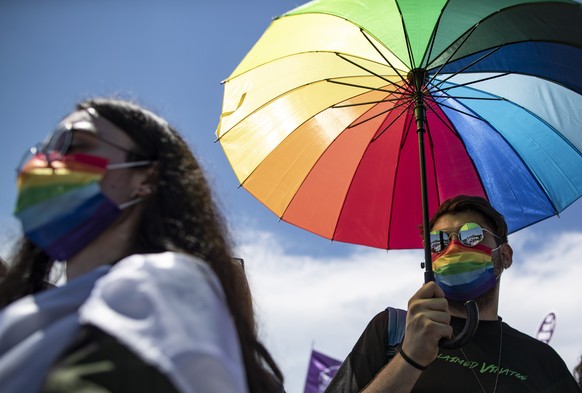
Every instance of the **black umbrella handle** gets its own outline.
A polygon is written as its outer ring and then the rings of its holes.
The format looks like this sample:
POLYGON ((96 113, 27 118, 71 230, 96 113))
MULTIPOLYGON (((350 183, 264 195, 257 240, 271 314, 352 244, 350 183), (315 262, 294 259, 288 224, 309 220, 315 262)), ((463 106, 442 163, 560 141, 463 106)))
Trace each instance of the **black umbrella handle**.
POLYGON ((453 349, 460 348, 470 341, 476 332, 479 322, 479 308, 474 300, 470 300, 465 303, 467 318, 465 325, 460 334, 452 338, 444 338, 440 340, 439 347, 445 349, 453 349))
MULTIPOLYGON (((440 340, 439 347, 446 349, 456 349, 461 347, 470 341, 476 332, 479 322, 479 309, 477 303, 473 300, 469 300, 465 304, 467 319, 463 328, 459 335, 458 335, 453 338, 444 338, 440 340)), ((434 280, 434 273, 432 270, 431 266, 426 266, 427 270, 425 273, 425 283, 427 283, 434 280)))

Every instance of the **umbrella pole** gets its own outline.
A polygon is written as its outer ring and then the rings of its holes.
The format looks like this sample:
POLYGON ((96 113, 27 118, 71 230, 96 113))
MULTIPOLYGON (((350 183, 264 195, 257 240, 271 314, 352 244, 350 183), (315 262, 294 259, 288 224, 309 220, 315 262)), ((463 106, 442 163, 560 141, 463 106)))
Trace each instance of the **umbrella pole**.
MULTIPOLYGON (((426 116, 422 90, 427 80, 427 73, 425 69, 417 68, 410 71, 407 77, 409 81, 414 87, 414 101, 415 99, 414 113, 416 121, 418 138, 420 170, 423 225, 425 283, 435 280, 434 273, 432 266, 432 261, 430 245, 430 236, 428 202, 428 192, 426 168, 424 140, 426 116)), ((479 321, 479 310, 475 301, 471 300, 465 303, 467 318, 465 325, 460 334, 453 338, 444 338, 439 341, 439 347, 447 349, 454 349, 459 348, 466 344, 475 335, 479 321)))
POLYGON ((419 152, 421 187, 422 208, 424 251, 425 283, 432 281, 434 281, 434 273, 432 268, 432 264, 430 244, 429 214, 428 209, 428 195, 426 173, 426 168, 424 142, 424 136, 425 132, 424 125, 424 105, 421 99, 421 103, 416 105, 414 109, 417 122, 417 129, 419 152))
POLYGON ((427 78, 426 70, 422 69, 412 69, 408 76, 409 81, 414 85, 414 97, 415 101, 414 112, 416 122, 417 130, 419 153, 420 172, 421 188, 423 231, 424 259, 425 277, 425 283, 434 281, 434 273, 432 269, 432 263, 430 245, 429 211, 428 204, 428 193, 425 154, 424 140, 426 116, 422 90, 427 78))

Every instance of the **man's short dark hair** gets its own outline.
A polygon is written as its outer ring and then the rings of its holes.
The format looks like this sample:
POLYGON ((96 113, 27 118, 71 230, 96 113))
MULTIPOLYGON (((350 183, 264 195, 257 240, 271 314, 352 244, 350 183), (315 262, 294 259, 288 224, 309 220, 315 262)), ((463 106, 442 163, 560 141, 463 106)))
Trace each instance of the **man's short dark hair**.
POLYGON ((459 196, 445 200, 433 216, 430 222, 430 228, 432 228, 438 219, 444 215, 449 214, 455 214, 465 212, 472 212, 477 214, 483 218, 497 236, 501 239, 502 243, 507 243, 508 227, 504 217, 492 206, 488 200, 482 197, 476 196, 459 195, 459 196))

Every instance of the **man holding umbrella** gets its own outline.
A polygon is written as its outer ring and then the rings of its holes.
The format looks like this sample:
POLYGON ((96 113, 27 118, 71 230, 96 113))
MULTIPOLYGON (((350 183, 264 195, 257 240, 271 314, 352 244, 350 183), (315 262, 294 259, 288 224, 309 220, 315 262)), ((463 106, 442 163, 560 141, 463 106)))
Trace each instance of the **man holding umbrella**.
POLYGON ((385 310, 373 318, 350 353, 326 391, 330 393, 342 392, 484 392, 504 391, 509 392, 581 392, 579 387, 563 361, 551 347, 510 327, 498 315, 500 280, 503 271, 511 266, 513 252, 507 241, 508 230, 504 217, 494 209, 486 199, 480 197, 458 196, 444 202, 430 221, 430 238, 435 280, 424 285, 409 300, 403 339, 394 355, 388 344, 389 330, 388 315, 385 310), (439 347, 440 340, 457 335, 465 323, 466 314, 464 303, 472 299, 476 300, 480 310, 478 331, 469 343, 457 349, 444 349, 439 347))
POLYGON ((405 331, 398 355, 385 357, 388 319, 385 311, 372 320, 327 391, 460 392, 580 391, 563 362, 553 350, 504 324, 498 316, 499 276, 512 262, 512 249, 507 243, 508 225, 512 232, 557 214, 582 196, 582 139, 580 135, 582 92, 582 41, 582 4, 575 0, 508 0, 482 1, 362 0, 356 1, 315 0, 277 17, 225 82, 223 109, 216 133, 241 185, 284 221, 331 240, 386 249, 420 248, 415 228, 422 218, 426 284, 410 299, 405 331), (488 200, 462 197, 446 202, 429 224, 429 212, 445 199, 459 194, 480 195, 488 200))

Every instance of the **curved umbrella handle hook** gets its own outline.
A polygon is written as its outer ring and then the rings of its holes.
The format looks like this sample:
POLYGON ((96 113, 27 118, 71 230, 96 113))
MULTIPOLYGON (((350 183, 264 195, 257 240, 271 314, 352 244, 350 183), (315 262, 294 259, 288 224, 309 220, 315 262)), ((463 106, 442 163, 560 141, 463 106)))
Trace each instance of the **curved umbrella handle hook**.
POLYGON ((467 315, 467 319, 465 325, 462 330, 460 334, 453 338, 441 339, 439 343, 439 347, 446 349, 454 349, 459 348, 465 345, 474 335, 478 327, 479 321, 479 308, 474 300, 468 300, 465 304, 467 315))

